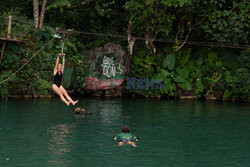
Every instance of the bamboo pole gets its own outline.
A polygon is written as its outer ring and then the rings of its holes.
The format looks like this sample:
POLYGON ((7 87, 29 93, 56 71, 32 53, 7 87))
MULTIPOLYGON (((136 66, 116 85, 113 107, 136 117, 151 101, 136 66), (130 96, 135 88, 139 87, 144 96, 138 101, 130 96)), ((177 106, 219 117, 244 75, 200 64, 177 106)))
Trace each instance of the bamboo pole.
POLYGON ((1 64, 3 57, 5 48, 6 42, 3 42, 3 45, 1 53, 0 62, 1 64))
POLYGON ((10 14, 9 18, 8 27, 8 31, 7 38, 10 38, 11 32, 11 28, 12 16, 10 14))

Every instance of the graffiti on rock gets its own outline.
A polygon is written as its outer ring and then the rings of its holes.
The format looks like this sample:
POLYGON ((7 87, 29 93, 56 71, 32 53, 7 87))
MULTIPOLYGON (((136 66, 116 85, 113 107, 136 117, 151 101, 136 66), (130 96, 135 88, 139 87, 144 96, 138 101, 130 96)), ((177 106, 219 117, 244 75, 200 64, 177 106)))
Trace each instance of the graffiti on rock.
POLYGON ((103 47, 93 48, 95 49, 90 50, 90 59, 87 65, 87 72, 86 81, 87 85, 86 89, 121 89, 124 82, 125 76, 127 73, 129 69, 128 60, 128 58, 120 45, 109 43, 111 44, 107 44, 103 47))

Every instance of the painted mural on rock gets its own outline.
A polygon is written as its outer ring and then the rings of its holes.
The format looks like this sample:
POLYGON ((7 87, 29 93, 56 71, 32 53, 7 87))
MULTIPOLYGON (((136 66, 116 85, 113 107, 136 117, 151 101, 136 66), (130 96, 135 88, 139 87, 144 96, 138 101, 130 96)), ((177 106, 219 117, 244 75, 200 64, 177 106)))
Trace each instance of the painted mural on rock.
POLYGON ((87 89, 100 89, 104 90, 111 89, 122 89, 122 84, 124 83, 125 77, 129 70, 129 64, 128 58, 121 46, 117 44, 113 44, 109 43, 110 44, 107 44, 103 47, 98 47, 91 50, 90 51, 90 58, 87 64, 86 90, 87 89))

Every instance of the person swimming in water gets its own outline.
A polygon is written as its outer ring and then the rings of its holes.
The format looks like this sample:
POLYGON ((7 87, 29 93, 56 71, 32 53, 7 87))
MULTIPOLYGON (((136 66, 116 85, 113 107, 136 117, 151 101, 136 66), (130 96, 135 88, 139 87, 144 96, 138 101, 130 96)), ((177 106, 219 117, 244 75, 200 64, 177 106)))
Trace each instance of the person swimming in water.
POLYGON ((86 112, 86 110, 78 107, 74 109, 74 111, 69 110, 71 111, 70 112, 74 114, 87 115, 92 115, 92 112, 86 112))
POLYGON ((57 58, 55 67, 54 68, 53 73, 54 77, 54 81, 52 87, 54 91, 58 94, 63 102, 68 106, 69 106, 71 102, 72 105, 75 105, 78 101, 79 100, 73 101, 61 84, 62 79, 63 75, 63 73, 65 65, 65 54, 61 53, 60 53, 57 58), (63 63, 61 64, 59 63, 59 59, 62 55, 63 57, 63 63), (66 100, 65 98, 66 96, 66 100))
POLYGON ((119 146, 125 145, 123 144, 126 143, 132 145, 133 147, 137 147, 135 143, 136 142, 140 141, 138 140, 140 139, 130 133, 130 130, 128 126, 124 126, 121 128, 121 132, 123 132, 117 135, 117 136, 112 139, 115 141, 117 141, 119 146))

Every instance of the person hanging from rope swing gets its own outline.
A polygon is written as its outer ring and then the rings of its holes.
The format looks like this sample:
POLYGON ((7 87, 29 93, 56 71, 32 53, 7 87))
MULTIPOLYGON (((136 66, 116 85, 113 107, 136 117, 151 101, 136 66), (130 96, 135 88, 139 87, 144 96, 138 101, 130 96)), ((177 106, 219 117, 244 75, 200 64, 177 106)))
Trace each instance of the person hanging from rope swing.
POLYGON ((63 73, 65 65, 65 55, 64 53, 60 53, 57 58, 55 67, 54 68, 53 73, 54 77, 54 81, 52 87, 54 91, 58 94, 63 102, 69 106, 70 104, 75 105, 78 101, 79 100, 73 101, 61 84, 62 76, 63 78, 63 73), (61 56, 63 57, 62 60, 63 61, 61 65, 59 62, 59 60, 61 56), (65 98, 66 96, 66 100, 65 98))

